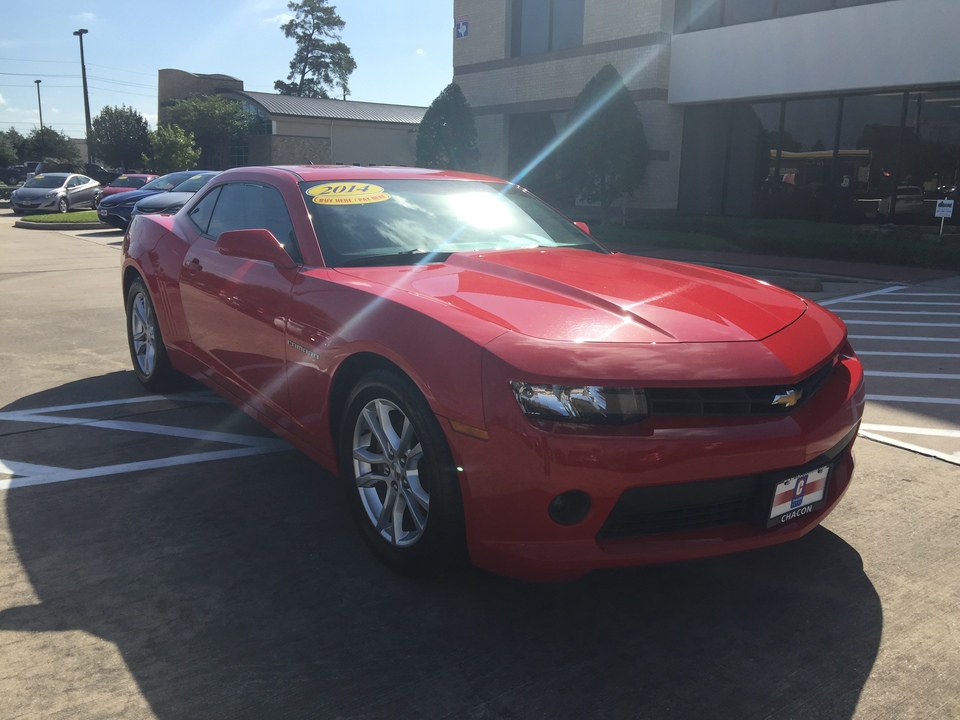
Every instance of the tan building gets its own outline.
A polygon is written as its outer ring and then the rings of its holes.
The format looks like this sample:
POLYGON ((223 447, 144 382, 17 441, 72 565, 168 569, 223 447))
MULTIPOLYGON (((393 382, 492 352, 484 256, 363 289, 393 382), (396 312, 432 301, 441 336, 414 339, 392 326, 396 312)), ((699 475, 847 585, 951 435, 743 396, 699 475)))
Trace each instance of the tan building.
POLYGON ((617 68, 639 108, 652 155, 644 185, 626 205, 635 209, 677 209, 684 213, 862 220, 876 215, 881 200, 903 185, 924 190, 926 201, 919 212, 932 213, 936 198, 954 191, 960 180, 960 51, 955 32, 960 25, 960 3, 955 0, 455 0, 454 77, 475 112, 484 171, 515 178, 564 127, 565 117, 579 92, 606 62, 617 68))
POLYGON ((317 164, 388 165, 411 166, 415 164, 416 132, 426 108, 420 107, 326 99, 314 99, 244 91, 242 81, 225 75, 202 75, 171 69, 159 70, 159 124, 164 124, 166 109, 177 100, 200 94, 219 94, 238 101, 258 119, 245 145, 232 151, 230 165, 317 164))

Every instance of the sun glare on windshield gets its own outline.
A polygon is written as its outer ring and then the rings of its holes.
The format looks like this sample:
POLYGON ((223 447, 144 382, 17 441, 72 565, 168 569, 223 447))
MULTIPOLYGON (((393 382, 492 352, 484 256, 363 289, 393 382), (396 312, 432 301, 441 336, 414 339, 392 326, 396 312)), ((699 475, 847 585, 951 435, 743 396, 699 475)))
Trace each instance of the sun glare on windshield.
POLYGON ((458 219, 471 227, 482 230, 495 230, 504 228, 516 221, 510 209, 502 199, 500 195, 487 192, 476 192, 458 193, 447 196, 446 200, 458 219))

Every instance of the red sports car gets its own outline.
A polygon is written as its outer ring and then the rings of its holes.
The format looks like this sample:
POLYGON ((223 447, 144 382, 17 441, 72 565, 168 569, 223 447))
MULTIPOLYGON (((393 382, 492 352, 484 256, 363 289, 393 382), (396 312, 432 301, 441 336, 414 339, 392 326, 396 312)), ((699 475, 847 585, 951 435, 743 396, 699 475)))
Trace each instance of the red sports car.
POLYGON ((157 178, 157 174, 149 174, 131 173, 121 175, 103 189, 103 197, 105 197, 119 193, 131 191, 138 189, 148 182, 157 178))
POLYGON ((180 371, 206 383, 341 478, 361 533, 378 556, 396 570, 434 572, 464 558, 503 575, 532 580, 568 580, 594 569, 697 558, 764 546, 800 537, 821 522, 846 492, 854 467, 852 450, 864 404, 863 373, 840 320, 827 310, 768 284, 717 270, 609 252, 573 223, 519 187, 491 177, 419 169, 308 166, 235 168, 218 175, 175 215, 137 216, 124 237, 122 275, 130 350, 136 374, 149 389, 162 390, 180 371))

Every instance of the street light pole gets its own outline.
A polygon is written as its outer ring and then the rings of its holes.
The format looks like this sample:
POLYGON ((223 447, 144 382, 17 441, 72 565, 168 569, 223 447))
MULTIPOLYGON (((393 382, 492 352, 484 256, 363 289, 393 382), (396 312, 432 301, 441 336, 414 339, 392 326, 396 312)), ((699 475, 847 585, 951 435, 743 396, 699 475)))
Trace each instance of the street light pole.
POLYGON ((40 121, 40 160, 43 161, 44 149, 44 130, 42 118, 42 108, 40 90, 40 86, 41 80, 36 78, 35 82, 37 87, 38 106, 40 121))
POLYGON ((82 78, 82 82, 84 99, 86 134, 87 158, 88 163, 92 161, 90 146, 91 134, 92 136, 88 90, 85 66, 83 43, 83 35, 88 33, 88 30, 82 28, 72 33, 79 38, 82 78))

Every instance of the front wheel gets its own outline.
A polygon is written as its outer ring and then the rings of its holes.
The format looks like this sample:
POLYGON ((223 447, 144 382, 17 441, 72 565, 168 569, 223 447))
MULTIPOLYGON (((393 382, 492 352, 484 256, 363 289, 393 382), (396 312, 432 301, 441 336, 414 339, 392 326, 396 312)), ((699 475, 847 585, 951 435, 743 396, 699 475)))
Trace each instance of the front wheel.
POLYGON ((57 211, 61 214, 67 213, 69 209, 69 205, 68 201, 65 197, 61 197, 58 202, 57 207, 57 211))
POLYGON ((341 475, 349 504, 364 539, 382 561, 396 571, 411 574, 435 574, 459 562, 464 554, 464 526, 461 493, 452 457, 439 423, 415 385, 400 373, 388 370, 370 372, 355 386, 348 399, 341 427, 339 445, 341 475))
POLYGON ((132 283, 127 295, 126 308, 126 324, 129 349, 135 373, 142 384, 149 389, 156 392, 171 388, 176 378, 176 374, 169 361, 163 341, 154 306, 143 280, 139 278, 132 283))

